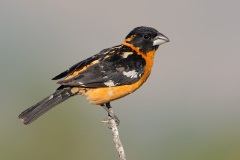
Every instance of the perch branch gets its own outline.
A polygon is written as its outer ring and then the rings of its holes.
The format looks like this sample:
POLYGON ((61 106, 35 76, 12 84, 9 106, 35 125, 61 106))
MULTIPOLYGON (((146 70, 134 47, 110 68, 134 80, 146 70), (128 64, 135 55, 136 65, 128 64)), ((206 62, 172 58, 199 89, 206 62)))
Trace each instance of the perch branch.
MULTIPOLYGON (((114 119, 112 118, 110 118, 101 122, 109 124, 112 131, 113 140, 115 145, 115 147, 118 153, 119 157, 120 160, 126 160, 124 149, 120 139, 118 130, 117 125, 114 119)), ((113 115, 113 111, 111 107, 109 110, 109 113, 110 111, 113 115)))

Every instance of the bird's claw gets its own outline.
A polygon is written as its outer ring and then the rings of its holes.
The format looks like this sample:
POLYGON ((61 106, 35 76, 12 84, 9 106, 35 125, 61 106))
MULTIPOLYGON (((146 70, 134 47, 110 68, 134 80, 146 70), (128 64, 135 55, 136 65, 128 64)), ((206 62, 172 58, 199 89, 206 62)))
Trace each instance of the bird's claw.
MULTIPOLYGON (((111 122, 109 121, 113 119, 115 122, 117 127, 118 125, 119 127, 120 121, 116 115, 112 114, 110 115, 109 113, 108 117, 103 119, 102 122, 103 123, 107 123, 108 124, 111 122)), ((109 128, 111 129, 110 126, 109 128)))

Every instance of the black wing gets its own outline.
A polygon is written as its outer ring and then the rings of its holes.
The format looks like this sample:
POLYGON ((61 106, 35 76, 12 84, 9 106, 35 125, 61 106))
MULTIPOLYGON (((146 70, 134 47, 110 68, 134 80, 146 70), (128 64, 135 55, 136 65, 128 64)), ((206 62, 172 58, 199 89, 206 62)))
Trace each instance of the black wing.
POLYGON ((108 55, 105 55, 105 57, 97 63, 90 66, 85 70, 79 73, 79 74, 72 78, 67 80, 59 81, 58 83, 65 86, 79 86, 89 88, 105 87, 125 85, 132 84, 138 81, 144 73, 144 69, 146 64, 146 61, 142 58, 143 57, 132 50, 130 51, 129 47, 124 49, 125 50, 121 49, 116 50, 116 53, 112 52, 108 55))
POLYGON ((88 65, 92 62, 98 59, 100 59, 111 50, 114 48, 119 47, 117 46, 116 46, 112 48, 108 48, 103 50, 97 54, 82 61, 74 65, 67 70, 61 73, 53 78, 51 79, 53 80, 57 80, 65 77, 72 74, 74 72, 78 70, 81 70, 84 66, 88 65))

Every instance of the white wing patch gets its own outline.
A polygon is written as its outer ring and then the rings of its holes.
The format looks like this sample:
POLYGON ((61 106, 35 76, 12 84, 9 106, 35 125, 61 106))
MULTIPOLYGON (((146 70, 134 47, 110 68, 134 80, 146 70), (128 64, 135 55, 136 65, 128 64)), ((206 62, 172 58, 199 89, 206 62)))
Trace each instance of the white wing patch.
POLYGON ((126 58, 130 55, 134 53, 132 52, 125 52, 122 54, 122 58, 126 58))
POLYGON ((78 84, 84 87, 86 86, 81 82, 78 82, 78 84))
POLYGON ((115 86, 114 82, 112 80, 108 80, 110 81, 104 82, 105 85, 110 87, 115 86))
POLYGON ((123 72, 123 76, 124 75, 131 78, 137 78, 138 77, 138 73, 134 70, 132 70, 127 72, 125 71, 123 72))
POLYGON ((52 94, 49 98, 50 101, 53 97, 53 96, 52 94))

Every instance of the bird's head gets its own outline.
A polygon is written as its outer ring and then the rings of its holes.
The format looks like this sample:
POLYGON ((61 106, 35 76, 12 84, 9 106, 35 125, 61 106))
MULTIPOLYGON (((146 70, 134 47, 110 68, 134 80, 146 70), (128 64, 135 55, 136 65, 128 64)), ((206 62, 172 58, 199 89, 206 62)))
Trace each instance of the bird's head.
POLYGON ((134 28, 126 37, 124 43, 126 45, 132 45, 137 48, 144 53, 146 53, 153 50, 157 50, 159 46, 160 45, 170 41, 169 40, 165 35, 164 35, 159 32, 155 29, 150 27, 141 26, 141 27, 134 28))

